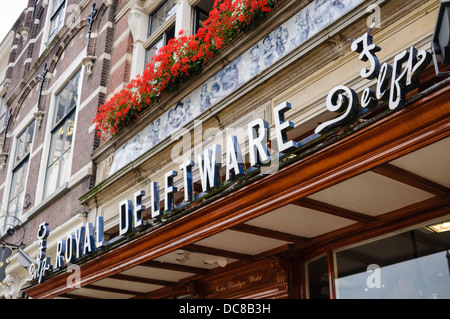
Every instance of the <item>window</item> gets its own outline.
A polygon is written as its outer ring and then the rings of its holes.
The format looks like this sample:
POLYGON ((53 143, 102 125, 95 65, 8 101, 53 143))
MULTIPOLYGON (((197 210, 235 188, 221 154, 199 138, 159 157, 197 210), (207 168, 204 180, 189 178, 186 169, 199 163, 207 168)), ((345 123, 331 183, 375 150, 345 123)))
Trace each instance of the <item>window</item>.
POLYGON ((157 36, 156 40, 155 40, 147 47, 146 47, 144 68, 150 62, 152 57, 156 54, 159 49, 167 44, 169 40, 175 37, 175 27, 174 23, 162 30, 161 28, 172 16, 176 14, 177 8, 177 0, 167 0, 160 5, 149 17, 149 23, 148 36, 153 37, 157 36))
POLYGON ((0 100, 0 131, 1 133, 4 129, 6 124, 6 118, 7 118, 6 114, 6 110, 7 110, 4 102, 4 98, 3 96, 0 100))
POLYGON ((63 25, 64 21, 64 10, 66 1, 64 0, 54 0, 53 2, 53 6, 50 20, 49 39, 52 39, 55 34, 60 30, 63 25))
POLYGON ((193 29, 195 34, 203 25, 204 21, 206 21, 207 20, 209 16, 209 12, 212 11, 214 4, 214 0, 201 0, 194 9, 194 27, 193 29))
POLYGON ((74 130, 75 112, 78 101, 78 89, 80 73, 79 71, 65 86, 57 95, 55 100, 56 104, 55 112, 53 122, 53 127, 51 131, 51 141, 48 161, 46 173, 46 177, 44 193, 44 198, 51 194, 69 178, 70 161, 69 159, 72 143, 74 130))
POLYGON ((446 299, 450 298, 450 232, 431 231, 429 227, 422 227, 386 238, 343 250, 336 253, 336 268, 335 281, 337 298, 382 299, 446 299))
POLYGON ((177 5, 176 0, 167 0, 157 9, 150 15, 149 30, 149 36, 154 34, 166 21, 168 21, 171 16, 176 13, 177 8, 176 5, 177 5))
POLYGON ((175 26, 173 25, 163 32, 163 34, 154 42, 146 49, 145 62, 145 66, 150 62, 152 57, 157 53, 159 49, 167 44, 169 40, 175 37, 175 26))
POLYGON ((34 120, 17 138, 17 142, 15 152, 13 173, 10 191, 7 208, 7 215, 8 217, 4 223, 8 225, 15 225, 15 219, 14 217, 19 218, 22 211, 26 180, 26 176, 28 169, 29 160, 33 138, 34 132, 34 120))

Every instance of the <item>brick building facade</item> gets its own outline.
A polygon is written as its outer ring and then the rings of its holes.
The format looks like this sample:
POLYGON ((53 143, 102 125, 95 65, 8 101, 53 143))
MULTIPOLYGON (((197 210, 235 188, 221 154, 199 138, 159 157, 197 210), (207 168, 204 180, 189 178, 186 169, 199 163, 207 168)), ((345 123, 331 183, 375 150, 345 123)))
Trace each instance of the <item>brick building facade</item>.
MULTIPOLYGON (((0 195, 2 202, 2 235, 6 242, 25 248, 36 242, 36 229, 42 222, 51 220, 52 227, 64 227, 76 221, 78 216, 85 216, 85 210, 79 201, 80 196, 90 189, 95 181, 94 176, 95 169, 91 160, 91 154, 99 144, 92 121, 99 105, 105 102, 110 86, 109 75, 114 38, 114 11, 117 3, 93 1, 41 1, 31 1, 10 32, 11 41, 1 43, 9 54, 5 74, 2 80, 3 91, 2 102, 9 121, 2 131, 2 160, 0 195), (30 144, 24 148, 20 138, 28 127, 30 132, 25 142, 30 144), (94 8, 96 13, 92 25, 87 21, 94 8), (12 227, 17 227, 15 234, 10 236, 5 232, 12 227), (91 34, 88 43, 88 30, 91 34)), ((24 273, 20 271, 11 281, 15 286, 11 291, 18 293, 17 287, 24 284, 24 273)))

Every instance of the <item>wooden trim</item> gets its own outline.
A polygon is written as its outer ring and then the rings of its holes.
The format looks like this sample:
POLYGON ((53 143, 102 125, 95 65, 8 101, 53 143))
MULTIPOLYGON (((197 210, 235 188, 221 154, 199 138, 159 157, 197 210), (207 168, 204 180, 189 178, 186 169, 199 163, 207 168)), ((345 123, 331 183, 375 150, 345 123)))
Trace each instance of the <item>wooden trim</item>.
POLYGON ((97 300, 97 298, 84 296, 82 295, 78 295, 67 293, 66 293, 59 296, 58 297, 64 298, 75 299, 92 300, 97 300))
POLYGON ((288 283, 286 274, 286 270, 279 257, 271 256, 252 263, 241 266, 235 269, 228 269, 214 275, 203 278, 199 282, 205 287, 205 297, 210 298, 235 298, 233 299, 243 298, 247 299, 254 298, 288 298, 288 283))
POLYGON ((210 270, 203 268, 194 267, 190 266, 176 264, 168 263, 164 262, 164 263, 156 261, 146 261, 148 262, 141 263, 140 266, 163 269, 171 270, 195 274, 204 275, 209 274, 210 270))
POLYGON ((130 297, 137 295, 140 292, 122 289, 106 287, 101 286, 92 284, 90 284, 83 287, 82 288, 90 289, 100 291, 114 293, 130 295, 130 297))
POLYGON ((347 246, 366 240, 394 232, 400 229, 404 229, 415 225, 423 223, 429 220, 447 216, 450 212, 450 198, 444 199, 438 197, 434 197, 429 199, 391 212, 378 217, 375 222, 368 224, 357 224, 346 227, 330 233, 313 238, 310 246, 303 250, 302 254, 306 260, 314 258, 326 252, 327 246, 333 250, 347 246))
MULTIPOLYGON (((192 212, 154 230, 143 234, 82 264, 81 269, 82 276, 80 285, 84 286, 180 248, 254 218, 354 176, 446 137, 450 135, 450 124, 448 120, 450 113, 450 86, 445 86, 428 95, 421 97, 400 111, 389 115, 373 124, 301 160, 279 170, 276 174, 266 175, 262 178, 192 212), (278 185, 275 192, 273 185, 278 185)), ((47 279, 45 283, 29 287, 25 291, 31 298, 52 298, 72 290, 65 284, 69 274, 63 273, 47 279)))
POLYGON ((182 249, 188 250, 187 251, 206 254, 217 256, 219 256, 232 259, 243 260, 253 260, 254 257, 251 255, 233 252, 220 249, 213 248, 192 244, 186 246, 182 249))
POLYGON ((335 281, 334 264, 334 257, 333 252, 328 246, 327 251, 327 257, 328 271, 329 289, 330 299, 336 299, 335 281))
POLYGON ((119 274, 115 274, 109 277, 109 278, 126 281, 137 282, 141 283, 157 285, 161 286, 174 287, 178 285, 178 282, 174 282, 156 279, 127 275, 119 274))
POLYGON ((425 178, 408 171, 401 168, 388 163, 385 163, 371 170, 376 173, 395 180, 414 187, 418 188, 425 191, 444 198, 450 196, 450 189, 444 186, 429 180, 425 178))
POLYGON ((348 219, 354 220, 359 222, 366 223, 375 221, 375 218, 371 216, 356 212, 319 201, 308 198, 303 198, 292 202, 292 204, 319 211, 336 216, 342 217, 348 219))
POLYGON ((239 224, 231 228, 233 230, 245 233, 252 234, 265 237, 279 240, 284 241, 291 242, 297 245, 304 245, 309 243, 311 239, 303 237, 290 234, 272 230, 254 226, 246 224, 239 224))

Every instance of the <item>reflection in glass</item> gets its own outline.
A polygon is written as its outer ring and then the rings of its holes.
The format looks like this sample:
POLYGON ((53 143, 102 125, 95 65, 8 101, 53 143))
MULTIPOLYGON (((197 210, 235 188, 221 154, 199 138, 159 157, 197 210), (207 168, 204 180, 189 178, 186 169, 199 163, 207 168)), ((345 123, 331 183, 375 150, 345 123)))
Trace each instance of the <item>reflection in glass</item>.
POLYGON ((54 0, 53 5, 52 15, 50 20, 49 39, 50 39, 61 29, 63 22, 64 16, 65 0, 54 0))
POLYGON ((416 299, 420 298, 429 299, 450 299, 450 232, 436 233, 424 228, 418 229, 349 249, 336 253, 337 272, 336 277, 336 293, 338 298, 385 299, 416 299), (367 269, 372 264, 372 271, 367 269))
POLYGON ((329 290, 328 267, 327 259, 326 255, 308 263, 306 267, 307 267, 309 294, 310 299, 330 299, 329 290))
POLYGON ((63 124, 55 130, 52 139, 52 146, 49 155, 49 163, 47 171, 46 192, 47 195, 53 192, 65 181, 69 178, 69 173, 68 160, 70 153, 72 142, 74 127, 74 120, 75 112, 72 112, 69 118, 66 119, 63 124))
POLYGON ((10 217, 3 221, 2 224, 14 225, 16 222, 16 217, 20 217, 23 207, 23 202, 26 184, 26 179, 29 163, 29 154, 31 150, 34 132, 34 121, 17 137, 14 160, 15 159, 13 172, 7 205, 7 210, 6 214, 10 217))
POLYGON ((168 0, 156 11, 151 15, 151 16, 149 35, 153 34, 155 31, 167 21, 168 21, 171 16, 176 12, 176 0, 168 0))
POLYGON ((79 73, 78 73, 71 82, 72 82, 71 85, 69 98, 68 109, 66 112, 67 112, 71 109, 76 106, 78 99, 78 85, 79 73))
POLYGON ((164 31, 162 35, 154 42, 149 46, 146 48, 145 59, 145 67, 150 62, 153 56, 157 54, 158 50, 167 44, 168 44, 169 40, 175 37, 175 25, 172 25, 164 31))
POLYGON ((67 87, 63 89, 57 97, 58 101, 57 102, 57 106, 56 110, 55 119, 54 123, 57 123, 64 117, 66 105, 67 103, 67 93, 68 89, 67 87))
POLYGON ((18 165, 28 154, 31 150, 31 145, 34 133, 34 122, 33 122, 21 133, 19 137, 17 137, 16 153, 15 158, 15 165, 18 165))
POLYGON ((20 162, 24 155, 23 149, 24 151, 25 138, 26 132, 23 132, 18 138, 17 143, 16 156, 15 163, 16 163, 20 162))
POLYGON ((60 121, 70 113, 72 109, 76 106, 78 99, 78 85, 80 74, 78 71, 69 81, 65 86, 56 96, 56 105, 55 114, 53 122, 53 125, 58 125, 60 121))
POLYGON ((47 171, 46 190, 47 194, 51 194, 52 193, 56 190, 57 184, 58 172, 59 174, 60 161, 58 160, 53 163, 48 167, 47 171))
POLYGON ((25 144, 24 154, 29 154, 27 153, 31 152, 31 148, 34 132, 34 123, 33 121, 32 125, 29 125, 26 131, 25 144))
POLYGON ((146 50, 146 61, 150 61, 152 56, 153 57, 156 54, 159 49, 164 46, 164 41, 162 36, 160 39, 159 39, 146 50))
POLYGON ((7 109, 5 103, 5 97, 4 95, 1 99, 0 97, 0 132, 2 132, 5 127, 6 117, 7 117, 6 114, 7 109))

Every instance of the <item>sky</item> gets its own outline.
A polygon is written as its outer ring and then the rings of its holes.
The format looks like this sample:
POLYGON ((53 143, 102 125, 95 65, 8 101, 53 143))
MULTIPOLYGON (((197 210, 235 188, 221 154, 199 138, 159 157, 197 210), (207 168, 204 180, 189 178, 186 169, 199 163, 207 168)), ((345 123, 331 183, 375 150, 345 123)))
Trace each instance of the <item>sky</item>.
POLYGON ((1 43, 18 18, 23 10, 27 7, 28 0, 0 0, 0 43, 1 43))

